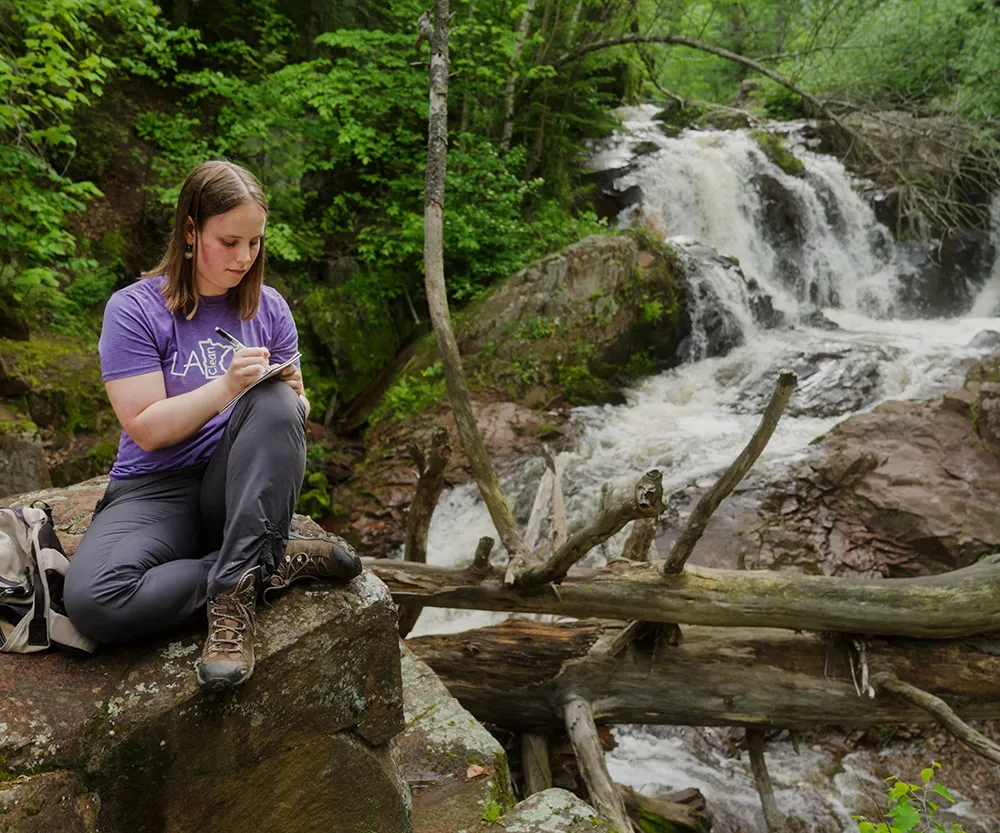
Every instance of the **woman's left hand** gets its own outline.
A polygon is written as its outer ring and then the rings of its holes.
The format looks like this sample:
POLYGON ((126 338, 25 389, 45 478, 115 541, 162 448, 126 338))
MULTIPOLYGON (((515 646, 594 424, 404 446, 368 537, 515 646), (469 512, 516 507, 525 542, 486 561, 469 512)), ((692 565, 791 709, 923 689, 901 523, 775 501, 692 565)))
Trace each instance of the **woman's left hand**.
POLYGON ((301 369, 295 365, 291 365, 282 371, 281 376, 282 380, 292 387, 304 404, 307 418, 310 412, 310 402, 306 397, 304 391, 304 385, 301 373, 301 369))
POLYGON ((290 365, 281 372, 281 379, 292 387, 293 390, 300 396, 304 397, 304 385, 301 373, 301 369, 295 365, 290 365))

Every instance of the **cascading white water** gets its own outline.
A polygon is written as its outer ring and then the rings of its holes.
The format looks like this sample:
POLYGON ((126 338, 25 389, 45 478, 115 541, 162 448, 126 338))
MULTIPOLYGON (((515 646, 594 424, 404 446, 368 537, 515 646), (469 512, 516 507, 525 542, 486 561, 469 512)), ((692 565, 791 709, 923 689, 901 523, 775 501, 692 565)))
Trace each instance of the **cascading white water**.
MULTIPOLYGON (((642 189, 641 216, 684 249, 689 280, 711 286, 711 303, 727 305, 744 343, 724 356, 694 361, 648 379, 629 392, 626 405, 577 408, 571 419, 572 448, 560 453, 570 528, 593 516, 603 482, 633 479, 651 467, 662 470, 666 494, 694 480, 705 485, 734 458, 756 426, 759 410, 779 368, 817 356, 816 372, 804 378, 787 412, 755 470, 778 470, 805 453, 808 443, 855 410, 888 398, 927 398, 961 382, 960 361, 979 352, 967 344, 980 329, 1000 330, 1000 320, 981 317, 931 321, 889 320, 898 303, 898 257, 891 238, 851 187, 851 180, 838 161, 795 147, 807 167, 804 178, 790 177, 770 163, 746 132, 689 132, 671 140, 661 135, 644 108, 627 113, 627 132, 593 160, 594 168, 623 167, 634 144, 652 140, 659 149, 642 157, 618 182, 621 189, 637 184, 642 189), (792 329, 758 330, 740 274, 714 257, 700 258, 694 240, 737 258, 746 277, 756 279, 791 322, 818 303, 840 330, 821 330, 798 324, 792 329), (773 178, 796 200, 798 224, 782 243, 764 225, 774 220, 753 181, 773 178), (865 366, 872 389, 855 400, 835 399, 835 407, 814 406, 825 394, 858 388, 841 375, 853 363, 865 366)), ((653 794, 664 788, 698 787, 706 795, 720 831, 763 831, 763 821, 747 760, 730 756, 714 730, 617 727, 618 748, 608 756, 613 778, 653 794)), ((770 743, 768 757, 781 811, 799 816, 813 833, 856 830, 851 813, 873 812, 862 787, 878 792, 883 766, 878 752, 852 752, 844 757, 817 746, 796 753, 788 740, 770 743)), ((428 556, 432 564, 463 564, 469 561, 480 536, 496 534, 473 485, 450 490, 437 507, 429 533, 428 556)), ((506 614, 425 609, 413 634, 452 632, 502 621, 506 614)), ((524 460, 506 472, 503 489, 520 504, 529 503, 542 469, 538 460, 524 460)), ((961 801, 954 812, 971 829, 1000 832, 1000 822, 975 817, 976 801, 961 801)), ((995 271, 996 294, 989 300, 990 283, 973 312, 994 315, 1000 295, 1000 272, 995 271)), ((619 222, 632 223, 636 211, 629 208, 619 222)), ((609 544, 620 549, 627 529, 609 544)), ((600 550, 587 557, 600 564, 600 550)))

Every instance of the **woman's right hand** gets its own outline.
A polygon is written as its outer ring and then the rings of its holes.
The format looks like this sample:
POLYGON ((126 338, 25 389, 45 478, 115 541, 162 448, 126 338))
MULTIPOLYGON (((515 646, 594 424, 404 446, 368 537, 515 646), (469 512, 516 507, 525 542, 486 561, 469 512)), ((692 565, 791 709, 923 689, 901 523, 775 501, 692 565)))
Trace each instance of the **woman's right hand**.
POLYGON ((265 347, 249 347, 235 352, 233 355, 225 375, 226 385, 234 396, 254 382, 267 372, 270 366, 269 361, 270 351, 265 347))

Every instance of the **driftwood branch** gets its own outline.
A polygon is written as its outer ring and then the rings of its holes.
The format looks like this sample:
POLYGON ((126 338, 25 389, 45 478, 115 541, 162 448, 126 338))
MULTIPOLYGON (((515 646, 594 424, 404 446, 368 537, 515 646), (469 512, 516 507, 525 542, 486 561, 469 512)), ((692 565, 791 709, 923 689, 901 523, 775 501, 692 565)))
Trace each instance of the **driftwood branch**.
POLYGON ((397 560, 366 560, 366 564, 387 585, 397 603, 415 601, 427 606, 553 614, 570 617, 590 617, 726 627, 761 627, 939 638, 985 633, 1000 629, 1000 556, 992 556, 970 567, 930 577, 878 580, 800 575, 775 571, 743 571, 688 567, 680 576, 663 576, 657 564, 635 564, 612 570, 573 569, 560 583, 558 594, 510 587, 495 579, 476 576, 467 569, 403 563, 397 560))
POLYGON ((561 474, 555 459, 547 447, 543 446, 542 451, 547 466, 553 477, 553 486, 550 505, 550 521, 549 552, 556 552, 565 545, 568 538, 566 510, 561 481, 561 474))
MULTIPOLYGON (((417 446, 411 447, 411 455, 418 467, 419 474, 414 496, 411 502, 407 519, 404 549, 404 561, 416 563, 426 563, 428 531, 434 511, 443 488, 445 467, 451 454, 447 431, 438 427, 433 433, 426 453, 417 446)), ((399 634, 404 639, 414 627, 421 611, 421 605, 401 605, 399 612, 399 634)))
POLYGON ((475 573, 487 573, 489 570, 489 559, 495 542, 492 537, 485 536, 479 539, 471 569, 475 573))
POLYGON ((764 740, 763 731, 756 729, 748 729, 746 733, 746 741, 752 770, 758 792, 760 796, 766 825, 769 833, 782 833, 785 827, 784 819, 779 810, 775 799, 773 787, 767 767, 764 752, 764 740))
POLYGON ((879 672, 874 675, 871 681, 875 688, 895 695, 925 710, 935 718, 947 731, 974 751, 995 764, 1000 764, 1000 746, 968 725, 940 698, 906 682, 887 672, 879 672))
POLYGON ((508 587, 498 580, 472 575, 468 569, 410 564, 388 559, 366 560, 367 565, 389 588, 396 602, 417 601, 427 606, 593 617, 727 627, 762 627, 940 638, 986 633, 1000 629, 1000 611, 995 603, 1000 594, 1000 556, 993 556, 972 566, 932 577, 879 580, 800 575, 768 571, 743 571, 688 567, 681 576, 663 577, 657 564, 641 564, 615 570, 572 570, 560 584, 558 595, 508 587))
POLYGON ((534 553, 537 548, 543 523, 550 509, 554 477, 552 471, 546 467, 539 482, 535 497, 523 537, 525 549, 530 553, 534 553))
POLYGON ((605 758, 589 703, 579 697, 572 696, 568 699, 563 708, 566 729, 575 753, 579 770, 589 793, 591 804, 606 822, 610 824, 620 833, 631 833, 632 827, 620 795, 608 772, 605 758))
POLYGON ((450 18, 448 0, 435 0, 433 30, 431 34, 428 151, 425 179, 425 236, 424 245, 425 287, 431 319, 444 370, 448 392, 459 436, 482 496, 503 544, 513 559, 524 558, 524 547, 473 414, 457 344, 451 323, 445 285, 443 253, 443 211, 445 195, 446 157, 448 139, 447 109, 449 58, 448 39, 450 18))
POLYGON ((624 545, 621 557, 627 560, 642 562, 650 561, 650 553, 657 527, 657 518, 643 518, 634 521, 629 536, 624 545))
POLYGON ((704 531, 712 514, 743 478, 758 458, 770 439, 785 408, 797 382, 797 376, 793 371, 785 370, 780 373, 778 382, 757 429, 745 448, 711 489, 697 504, 679 538, 674 543, 663 567, 664 575, 675 575, 681 573, 687 560, 704 531))
POLYGON ((644 517, 656 517, 663 511, 662 492, 662 474, 657 470, 650 470, 632 485, 630 489, 613 490, 609 495, 606 508, 594 519, 571 536, 562 547, 543 564, 528 566, 515 577, 514 585, 521 587, 532 587, 562 581, 571 567, 582 558, 595 546, 623 528, 628 521, 644 517))
POLYGON ((524 776, 524 798, 552 787, 552 775, 550 767, 547 736, 530 733, 525 733, 522 737, 522 768, 524 776))
MULTIPOLYGON (((617 784, 616 786, 626 809, 637 823, 639 819, 653 817, 666 823, 668 827, 660 826, 649 828, 655 830, 668 830, 674 833, 700 833, 709 829, 705 814, 696 807, 660 798, 649 797, 627 786, 617 784)), ((703 803, 703 799, 697 791, 692 790, 688 792, 693 795, 699 803, 703 803)))
MULTIPOLYGON (((563 724, 560 707, 568 690, 590 703, 597 724, 649 724, 802 729, 822 724, 860 727, 888 723, 932 724, 939 718, 924 708, 899 697, 858 697, 851 677, 849 640, 829 640, 813 634, 766 629, 686 628, 683 643, 668 648, 640 638, 625 655, 599 657, 592 649, 608 632, 607 627, 591 620, 553 624, 514 620, 462 633, 411 638, 406 645, 431 666, 452 693, 478 719, 519 732, 557 732, 563 724)), ((959 640, 868 639, 867 656, 874 665, 945 701, 962 720, 1000 719, 1000 662, 996 642, 982 637, 959 640)))

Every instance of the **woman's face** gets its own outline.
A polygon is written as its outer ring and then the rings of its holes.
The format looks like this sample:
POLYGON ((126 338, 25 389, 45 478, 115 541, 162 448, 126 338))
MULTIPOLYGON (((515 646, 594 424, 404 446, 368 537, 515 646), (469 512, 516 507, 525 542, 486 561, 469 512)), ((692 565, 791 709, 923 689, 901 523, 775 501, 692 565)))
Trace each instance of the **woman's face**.
MULTIPOLYGON (((259 254, 266 223, 266 213, 255 201, 242 204, 223 214, 213 216, 207 220, 198 238, 196 271, 198 291, 203 296, 218 296, 238 285, 259 254)), ((189 218, 189 228, 185 234, 188 245, 195 245, 194 223, 189 218)))

